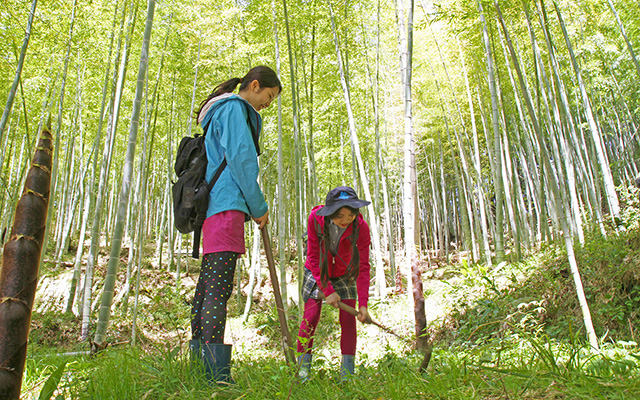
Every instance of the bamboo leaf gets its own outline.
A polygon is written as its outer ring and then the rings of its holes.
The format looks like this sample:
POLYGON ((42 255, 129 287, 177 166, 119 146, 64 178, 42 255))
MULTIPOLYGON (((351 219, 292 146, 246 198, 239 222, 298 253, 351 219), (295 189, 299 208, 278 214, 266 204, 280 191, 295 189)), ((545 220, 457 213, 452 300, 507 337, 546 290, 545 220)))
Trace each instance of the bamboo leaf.
POLYGON ((57 388, 63 373, 67 365, 66 361, 59 365, 57 369, 51 374, 43 386, 39 396, 39 400, 49 400, 57 388))

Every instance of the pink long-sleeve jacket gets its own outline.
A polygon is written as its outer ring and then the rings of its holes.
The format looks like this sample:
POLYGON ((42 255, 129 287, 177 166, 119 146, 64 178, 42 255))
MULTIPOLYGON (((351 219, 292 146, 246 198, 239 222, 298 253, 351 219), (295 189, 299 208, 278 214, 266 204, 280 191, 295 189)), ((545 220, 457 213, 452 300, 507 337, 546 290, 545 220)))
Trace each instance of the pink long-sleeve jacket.
MULTIPOLYGON (((307 253, 305 267, 310 270, 320 289, 326 297, 335 292, 330 281, 325 287, 322 283, 320 276, 320 255, 318 234, 324 235, 324 217, 316 215, 316 211, 325 206, 321 205, 313 208, 308 220, 307 236, 308 234, 307 253)), ((359 273, 356 283, 359 307, 367 307, 369 294, 370 276, 370 261, 369 257, 370 247, 370 228, 360 213, 357 217, 358 222, 359 234, 357 241, 357 246, 360 257, 359 273)), ((339 277, 345 274, 352 257, 352 244, 349 238, 353 229, 350 225, 340 239, 337 256, 333 256, 331 252, 327 250, 329 278, 339 277)))

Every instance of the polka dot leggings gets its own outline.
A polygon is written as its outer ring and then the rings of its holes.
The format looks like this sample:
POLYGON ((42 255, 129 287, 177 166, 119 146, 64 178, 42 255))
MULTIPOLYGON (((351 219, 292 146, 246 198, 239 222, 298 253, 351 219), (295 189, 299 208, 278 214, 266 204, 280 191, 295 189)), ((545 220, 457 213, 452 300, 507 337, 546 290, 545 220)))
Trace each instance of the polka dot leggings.
POLYGON ((204 255, 192 307, 191 316, 192 338, 201 340, 205 343, 223 343, 225 330, 227 311, 227 302, 231 295, 233 287, 236 262, 239 254, 232 252, 218 252, 204 255))

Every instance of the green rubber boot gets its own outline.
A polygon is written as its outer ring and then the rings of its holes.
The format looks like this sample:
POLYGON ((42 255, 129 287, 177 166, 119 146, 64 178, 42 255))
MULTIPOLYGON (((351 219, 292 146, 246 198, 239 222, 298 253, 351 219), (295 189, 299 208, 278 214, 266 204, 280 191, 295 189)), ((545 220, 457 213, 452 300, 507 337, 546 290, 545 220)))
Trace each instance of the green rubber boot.
POLYGON ((210 384, 236 384, 230 374, 230 363, 231 359, 232 345, 212 343, 203 343, 199 340, 191 340, 189 344, 191 357, 190 356, 192 368, 202 365, 206 378, 210 384))
POLYGON ((340 369, 340 376, 341 382, 347 381, 354 376, 355 366, 355 355, 342 355, 342 359, 340 369))
POLYGON ((211 383, 224 384, 235 384, 235 383, 230 374, 230 365, 232 349, 232 345, 224 344, 202 344, 203 361, 205 368, 205 373, 207 378, 211 383))
POLYGON ((299 368, 298 375, 300 382, 304 383, 308 381, 310 377, 310 370, 312 358, 312 353, 304 353, 298 357, 298 362, 299 368))

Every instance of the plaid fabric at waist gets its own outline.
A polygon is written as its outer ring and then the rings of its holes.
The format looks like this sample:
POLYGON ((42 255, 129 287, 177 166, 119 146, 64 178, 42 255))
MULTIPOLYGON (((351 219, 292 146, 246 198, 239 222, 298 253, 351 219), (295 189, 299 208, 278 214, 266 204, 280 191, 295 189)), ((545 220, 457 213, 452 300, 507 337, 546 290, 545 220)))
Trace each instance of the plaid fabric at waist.
MULTIPOLYGON (((350 282, 346 275, 329 279, 335 291, 337 292, 341 299, 350 299, 357 300, 357 289, 355 281, 350 282)), ((305 268, 302 289, 302 296, 305 303, 310 299, 321 299, 323 297, 315 279, 309 269, 305 268)))

